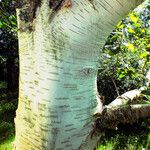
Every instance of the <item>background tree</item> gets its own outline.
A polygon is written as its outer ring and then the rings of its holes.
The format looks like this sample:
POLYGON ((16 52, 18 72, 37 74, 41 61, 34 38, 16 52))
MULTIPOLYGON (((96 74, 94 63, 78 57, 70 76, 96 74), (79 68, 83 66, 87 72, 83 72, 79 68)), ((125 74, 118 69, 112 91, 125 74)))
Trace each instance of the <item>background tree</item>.
MULTIPOLYGON (((0 149, 9 149, 7 148, 1 147, 2 143, 5 139, 9 140, 11 139, 12 141, 14 134, 14 118, 18 100, 17 101, 18 95, 18 70, 19 72, 18 65, 18 45, 17 36, 16 13, 14 5, 14 1, 10 0, 1 0, 0 3, 0 149)), ((10 145, 10 143, 6 145, 10 145)))
POLYGON ((0 2, 0 46, 0 53, 1 63, 0 65, 2 70, 1 71, 0 79, 4 81, 5 80, 7 84, 7 88, 10 90, 14 89, 18 87, 18 46, 17 33, 16 14, 16 13, 13 0, 3 0, 1 1, 0 2))

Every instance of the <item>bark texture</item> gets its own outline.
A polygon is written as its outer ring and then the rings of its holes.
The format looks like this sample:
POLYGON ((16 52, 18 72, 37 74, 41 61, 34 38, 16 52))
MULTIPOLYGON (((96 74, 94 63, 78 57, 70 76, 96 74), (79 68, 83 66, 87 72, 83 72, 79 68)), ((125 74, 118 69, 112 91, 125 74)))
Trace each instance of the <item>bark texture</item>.
POLYGON ((119 123, 124 124, 132 124, 139 121, 139 119, 149 117, 150 115, 150 105, 148 104, 143 104, 139 105, 137 104, 135 105, 130 105, 124 106, 117 108, 118 107, 111 108, 109 107, 104 109, 100 116, 96 118, 96 122, 95 120, 97 130, 108 129, 117 129, 117 127, 119 123))
POLYGON ((46 0, 38 1, 23 0, 17 10, 18 17, 19 39, 20 70, 19 93, 19 104, 17 109, 15 122, 16 126, 16 138, 15 142, 16 150, 92 150, 96 144, 99 137, 95 136, 91 139, 92 124, 93 118, 93 114, 97 109, 102 110, 102 104, 97 100, 96 93, 97 93, 96 80, 98 65, 98 57, 108 35, 119 21, 131 10, 143 1, 141 0, 75 0, 57 1, 60 2, 46 0))

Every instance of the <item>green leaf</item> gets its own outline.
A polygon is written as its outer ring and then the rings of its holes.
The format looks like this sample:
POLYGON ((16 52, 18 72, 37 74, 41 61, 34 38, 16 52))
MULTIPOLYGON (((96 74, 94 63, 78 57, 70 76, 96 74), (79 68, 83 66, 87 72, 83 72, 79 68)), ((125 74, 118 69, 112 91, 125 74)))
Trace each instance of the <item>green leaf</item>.
POLYGON ((115 54, 111 51, 110 50, 108 54, 111 56, 114 56, 115 54))
POLYGON ((135 23, 137 23, 138 19, 134 14, 131 14, 130 16, 130 20, 135 23))
POLYGON ((127 48, 133 52, 135 51, 135 48, 133 44, 128 43, 127 46, 127 48))
POLYGON ((121 79, 125 77, 125 74, 120 74, 119 77, 121 79))
POLYGON ((0 28, 4 27, 3 26, 2 22, 0 20, 0 28))
POLYGON ((126 26, 121 22, 123 21, 120 21, 117 26, 118 28, 122 29, 126 26))
POLYGON ((135 33, 135 32, 132 28, 128 28, 128 32, 131 33, 135 33))
POLYGON ((144 58, 147 57, 148 54, 145 52, 141 54, 140 57, 140 58, 144 58))

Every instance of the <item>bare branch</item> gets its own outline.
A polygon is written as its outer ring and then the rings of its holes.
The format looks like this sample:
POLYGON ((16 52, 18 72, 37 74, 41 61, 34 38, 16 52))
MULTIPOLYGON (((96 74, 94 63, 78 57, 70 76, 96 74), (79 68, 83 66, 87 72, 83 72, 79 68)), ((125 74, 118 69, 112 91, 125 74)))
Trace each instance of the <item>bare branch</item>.
POLYGON ((120 96, 118 88, 113 78, 110 76, 111 79, 114 85, 115 89, 117 93, 117 96, 120 96))

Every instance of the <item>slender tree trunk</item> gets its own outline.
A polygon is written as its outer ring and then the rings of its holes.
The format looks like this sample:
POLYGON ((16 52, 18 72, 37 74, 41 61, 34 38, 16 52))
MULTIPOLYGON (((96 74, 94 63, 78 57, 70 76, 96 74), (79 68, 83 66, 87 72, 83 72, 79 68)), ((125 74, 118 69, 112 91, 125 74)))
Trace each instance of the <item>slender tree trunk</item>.
POLYGON ((127 13, 141 2, 141 0, 68 0, 64 1, 58 0, 57 2, 53 0, 49 1, 43 0, 39 3, 35 0, 33 1, 25 0, 20 2, 17 11, 18 15, 19 39, 20 71, 19 94, 19 104, 17 109, 15 122, 16 126, 16 138, 15 142, 16 150, 92 150, 96 144, 98 136, 91 139, 90 134, 92 130, 93 113, 98 109, 101 110, 102 106, 100 102, 98 102, 96 97, 97 93, 96 80, 98 65, 98 57, 107 37, 115 26, 127 13))

